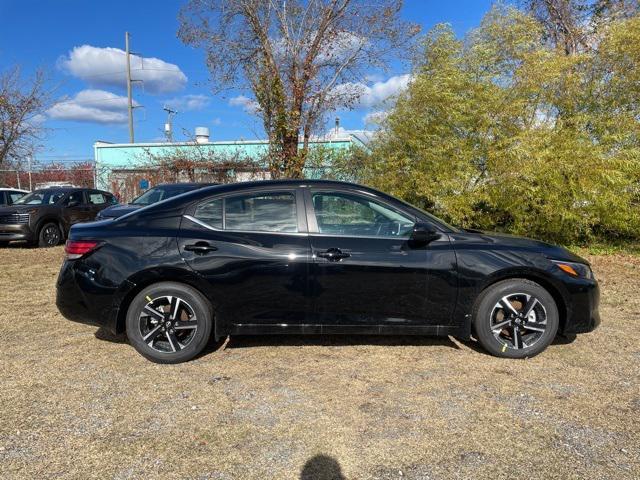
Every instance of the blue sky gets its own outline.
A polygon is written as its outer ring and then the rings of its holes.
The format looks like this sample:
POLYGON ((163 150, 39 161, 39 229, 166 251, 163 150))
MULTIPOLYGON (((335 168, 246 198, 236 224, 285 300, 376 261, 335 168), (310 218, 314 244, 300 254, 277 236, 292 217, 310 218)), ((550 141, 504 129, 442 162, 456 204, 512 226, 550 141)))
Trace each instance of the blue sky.
MULTIPOLYGON (((138 0, 100 2, 83 0, 0 0, 0 17, 3 27, 0 31, 0 71, 14 64, 21 65, 24 74, 29 75, 40 66, 49 72, 56 97, 62 101, 50 111, 44 124, 50 129, 45 148, 38 157, 42 161, 93 159, 93 143, 97 140, 128 142, 128 132, 123 100, 126 95, 123 82, 112 74, 114 67, 109 67, 109 61, 117 62, 120 54, 116 49, 124 49, 124 31, 131 32, 132 50, 143 55, 145 71, 136 70, 136 61, 132 63, 133 75, 145 75, 144 88, 135 87, 134 100, 143 107, 135 111, 136 141, 158 141, 164 136, 162 131, 166 116, 162 106, 170 104, 180 112, 173 121, 176 139, 184 138, 182 131, 193 132, 196 126, 209 126, 212 140, 256 139, 262 136, 259 122, 242 108, 242 95, 249 97, 251 92, 231 91, 221 95, 211 95, 203 52, 184 45, 177 39, 177 13, 182 2, 138 0)), ((476 26, 492 2, 488 0, 406 0, 402 17, 422 25, 423 32, 440 22, 449 22, 460 36, 476 26)), ((402 75, 407 73, 405 67, 394 65, 388 71, 371 72, 371 96, 380 96, 402 84, 402 75)), ((369 101, 351 111, 337 112, 345 129, 352 130, 372 128, 364 119, 375 110, 369 101)))

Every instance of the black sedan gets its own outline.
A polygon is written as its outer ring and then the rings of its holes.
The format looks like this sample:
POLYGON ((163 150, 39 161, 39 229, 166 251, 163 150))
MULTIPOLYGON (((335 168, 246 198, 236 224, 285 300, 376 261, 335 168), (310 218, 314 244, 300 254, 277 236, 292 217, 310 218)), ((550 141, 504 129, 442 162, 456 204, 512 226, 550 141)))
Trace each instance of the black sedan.
POLYGON ((176 183, 174 184, 162 184, 151 188, 136 198, 130 203, 122 205, 115 205, 101 211, 96 218, 99 220, 119 217, 150 205, 167 199, 172 197, 204 187, 216 185, 216 183, 176 183))
POLYGON ((132 345, 149 360, 164 363, 184 362, 199 354, 212 336, 217 341, 231 334, 318 333, 450 335, 467 340, 473 335, 493 355, 512 358, 530 357, 543 351, 558 333, 569 335, 593 330, 599 323, 598 305, 599 289, 588 263, 565 249, 531 239, 459 229, 389 195, 359 185, 325 181, 290 180, 242 183, 204 188, 155 204, 119 219, 73 226, 66 247, 67 258, 62 267, 57 284, 57 305, 62 314, 71 320, 103 326, 115 333, 126 331, 132 345))

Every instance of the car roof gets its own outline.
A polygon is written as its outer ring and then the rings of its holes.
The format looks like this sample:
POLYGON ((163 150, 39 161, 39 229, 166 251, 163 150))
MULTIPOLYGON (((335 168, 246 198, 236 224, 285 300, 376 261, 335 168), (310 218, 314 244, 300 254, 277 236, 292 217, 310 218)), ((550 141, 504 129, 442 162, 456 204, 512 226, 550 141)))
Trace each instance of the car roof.
POLYGON ((24 193, 29 193, 29 191, 27 190, 19 189, 11 187, 0 187, 0 191, 10 191, 24 193))
POLYGON ((211 185, 212 189, 230 191, 263 186, 268 188, 281 186, 290 187, 300 187, 307 186, 336 188, 343 187, 355 188, 355 189, 375 191, 377 193, 385 194, 369 187, 351 182, 321 179, 279 179, 275 180, 258 180, 225 184, 221 184, 211 185))
POLYGON ((403 200, 376 189, 356 183, 334 180, 292 179, 279 179, 277 180, 260 180, 222 184, 217 184, 209 187, 197 189, 160 202, 149 205, 136 212, 120 217, 123 219, 131 215, 139 214, 143 212, 149 213, 174 208, 181 208, 185 202, 195 202, 212 195, 221 195, 238 192, 282 187, 289 188, 302 188, 307 187, 339 189, 364 192, 374 195, 384 200, 403 207, 419 218, 426 218, 444 231, 451 231, 455 228, 435 216, 416 207, 403 200))
POLYGON ((34 194, 36 192, 70 192, 86 190, 88 188, 80 187, 44 187, 46 188, 41 188, 33 190, 34 194))
POLYGON ((35 190, 31 193, 53 192, 68 193, 80 191, 94 191, 98 192, 105 193, 112 195, 111 193, 106 191, 88 187, 48 187, 44 188, 40 188, 35 190))
POLYGON ((179 183, 169 183, 159 184, 152 187, 150 188, 164 187, 162 188, 169 187, 177 187, 188 186, 199 187, 214 186, 219 185, 219 183, 213 182, 206 183, 196 182, 181 182, 179 183))

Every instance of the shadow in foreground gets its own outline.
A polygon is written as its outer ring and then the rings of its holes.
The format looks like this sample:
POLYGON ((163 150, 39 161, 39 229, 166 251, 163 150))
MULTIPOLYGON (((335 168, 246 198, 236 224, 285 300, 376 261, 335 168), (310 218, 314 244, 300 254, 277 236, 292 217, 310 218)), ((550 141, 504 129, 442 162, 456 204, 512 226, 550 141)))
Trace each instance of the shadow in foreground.
POLYGON ((448 337, 438 337, 411 335, 372 335, 338 334, 333 335, 315 334, 304 335, 298 334, 275 335, 242 335, 232 336, 226 348, 249 348, 259 346, 340 346, 338 347, 363 345, 378 346, 444 346, 455 349, 461 348, 448 337))
POLYGON ((346 480, 342 473, 340 465, 335 459, 329 456, 320 454, 313 457, 306 462, 300 473, 300 480, 346 480))

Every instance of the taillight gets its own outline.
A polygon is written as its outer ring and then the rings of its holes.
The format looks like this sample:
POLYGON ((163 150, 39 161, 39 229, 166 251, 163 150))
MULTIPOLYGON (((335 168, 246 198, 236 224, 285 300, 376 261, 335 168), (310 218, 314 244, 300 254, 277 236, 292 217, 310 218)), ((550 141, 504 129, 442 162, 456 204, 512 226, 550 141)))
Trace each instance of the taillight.
POLYGON ((89 253, 97 248, 100 242, 94 241, 90 241, 82 240, 78 241, 74 240, 67 240, 65 247, 65 253, 67 258, 71 260, 79 258, 89 253))

